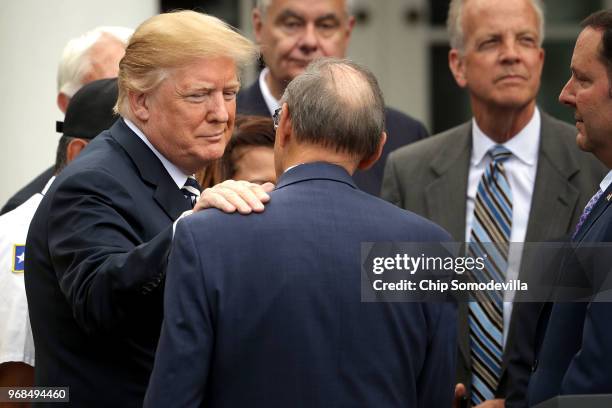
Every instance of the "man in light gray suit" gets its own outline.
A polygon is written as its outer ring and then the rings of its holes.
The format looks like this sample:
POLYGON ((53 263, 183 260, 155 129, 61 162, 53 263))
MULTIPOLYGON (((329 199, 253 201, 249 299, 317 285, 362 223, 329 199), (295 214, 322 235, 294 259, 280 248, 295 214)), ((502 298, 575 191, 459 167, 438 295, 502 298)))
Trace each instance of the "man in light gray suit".
MULTIPOLYGON (((533 242, 557 239, 569 233, 577 221, 584 206, 604 173, 602 166, 576 148, 574 128, 540 111, 535 105, 544 58, 542 46, 543 16, 540 0, 514 0, 500 3, 494 0, 451 0, 447 24, 450 36, 449 66, 458 85, 468 91, 474 116, 471 121, 425 140, 397 150, 388 157, 381 196, 394 204, 422 215, 441 225, 458 241, 475 242, 476 224, 481 223, 492 230, 496 220, 483 221, 482 213, 487 213, 482 195, 491 194, 485 175, 498 173, 509 190, 506 242, 533 242)), ((472 407, 503 407, 506 396, 511 395, 505 406, 524 406, 524 394, 530 370, 523 368, 533 361, 533 334, 540 305, 522 305, 512 308, 513 292, 503 294, 505 302, 498 307, 497 316, 486 316, 494 326, 482 324, 469 303, 459 306, 459 344, 456 397, 468 399, 472 407), (523 365, 516 369, 508 367, 510 352, 518 353, 523 365), (481 342, 491 340, 497 347, 483 347, 481 342)), ((505 255, 502 278, 517 279, 522 264, 522 250, 510 247, 505 255)))

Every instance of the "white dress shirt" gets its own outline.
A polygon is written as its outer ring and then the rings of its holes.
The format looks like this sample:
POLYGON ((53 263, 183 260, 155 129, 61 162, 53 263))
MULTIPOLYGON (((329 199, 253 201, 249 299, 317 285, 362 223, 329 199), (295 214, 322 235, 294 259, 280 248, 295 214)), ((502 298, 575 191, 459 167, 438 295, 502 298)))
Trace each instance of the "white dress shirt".
MULTIPOLYGON (((540 140, 541 120, 540 111, 536 108, 533 116, 526 126, 512 138, 503 144, 513 155, 503 164, 512 192, 512 203, 513 207, 511 236, 510 241, 514 243, 524 242, 527 230, 536 175, 540 140)), ((480 129, 475 119, 473 119, 472 142, 472 150, 468 180, 466 210, 466 242, 469 242, 478 185, 485 170, 491 161, 491 157, 486 153, 497 144, 480 129)), ((511 245, 509 253, 506 280, 517 279, 522 255, 522 246, 511 245)), ((503 341, 505 346, 512 309, 515 292, 510 290, 504 294, 504 330, 503 341)))
POLYGON ((280 101, 275 98, 272 94, 269 88, 265 79, 268 74, 269 76, 269 68, 265 67, 261 72, 259 76, 259 84, 262 94, 264 100, 266 104, 271 116, 274 114, 275 110, 280 107, 280 101))
POLYGON ((612 182, 612 170, 610 170, 608 174, 605 177, 600 184, 600 188, 602 192, 605 192, 612 182))

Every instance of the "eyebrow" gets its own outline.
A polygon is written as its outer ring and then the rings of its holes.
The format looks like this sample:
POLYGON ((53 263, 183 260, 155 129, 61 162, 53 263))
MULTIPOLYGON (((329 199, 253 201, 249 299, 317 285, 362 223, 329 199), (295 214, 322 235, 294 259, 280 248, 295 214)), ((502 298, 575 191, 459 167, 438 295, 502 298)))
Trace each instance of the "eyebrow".
MULTIPOLYGON (((203 82, 192 86, 188 86, 187 88, 181 89, 177 88, 176 91, 180 95, 191 92, 204 91, 211 91, 217 88, 211 83, 207 83, 203 82)), ((231 89, 240 89, 240 82, 236 80, 235 81, 231 81, 225 84, 223 88, 224 90, 231 89)))
MULTIPOLYGON (((501 37, 505 34, 503 32, 495 31, 489 31, 481 34, 480 38, 501 37)), ((538 35, 537 30, 526 29, 518 31, 514 34, 517 36, 525 35, 527 34, 532 35, 537 37, 538 35)))
POLYGON ((340 20, 340 18, 334 13, 330 13, 319 17, 314 21, 319 22, 331 19, 339 22, 340 20))
POLYGON ((305 20, 304 17, 291 10, 287 9, 285 9, 276 17, 275 22, 280 22, 285 20, 289 18, 296 18, 301 20, 305 20))
MULTIPOLYGON (((299 14, 292 10, 287 9, 280 12, 275 21, 280 22, 285 20, 289 18, 295 18, 303 21, 307 20, 303 16, 299 14)), ((332 19, 340 22, 340 19, 336 13, 329 13, 322 16, 317 17, 315 20, 316 23, 326 20, 332 19)))
POLYGON ((571 65, 570 66, 570 71, 575 75, 582 76, 586 76, 585 72, 584 72, 581 70, 576 68, 575 66, 571 65))

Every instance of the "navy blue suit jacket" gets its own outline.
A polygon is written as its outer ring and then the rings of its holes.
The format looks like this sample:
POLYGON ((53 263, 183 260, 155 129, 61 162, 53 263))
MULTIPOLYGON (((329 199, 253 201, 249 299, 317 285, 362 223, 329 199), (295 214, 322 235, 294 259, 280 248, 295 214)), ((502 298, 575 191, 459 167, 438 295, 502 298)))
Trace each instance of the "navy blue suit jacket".
POLYGON ((154 153, 119 119, 110 129, 97 136, 77 158, 61 172, 43 199, 31 223, 26 244, 25 284, 36 351, 35 381, 38 386, 70 386, 70 403, 80 407, 132 407, 141 406, 152 367, 163 315, 161 283, 172 239, 172 222, 184 211, 191 207, 154 153))
MULTIPOLYGON (((592 301, 588 303, 578 302, 555 303, 549 316, 545 314, 540 318, 545 322, 539 325, 545 328, 545 335, 536 340, 540 345, 535 370, 529 382, 529 405, 535 404, 561 394, 585 394, 612 393, 612 303, 597 301, 592 301)), ((580 256, 582 247, 587 252, 591 243, 612 242, 612 186, 610 186, 597 203, 574 239, 576 246, 575 252, 580 256)), ((581 274, 577 277, 592 288, 595 294, 604 286, 609 289, 609 279, 612 268, 609 262, 610 255, 598 257, 594 256, 580 261, 580 268, 575 268, 576 263, 571 261, 573 257, 569 256, 560 274, 562 281, 571 279, 575 285, 577 269, 581 274)), ((610 247, 602 248, 609 253, 610 247)))
POLYGON ((263 214, 246 216, 212 210, 200 212, 179 221, 168 266, 164 303, 165 316, 153 373, 145 401, 145 407, 196 407, 200 406, 251 407, 449 407, 453 396, 456 334, 455 305, 450 303, 361 303, 360 243, 371 241, 446 241, 451 237, 435 224, 358 190, 348 173, 340 167, 324 163, 310 163, 291 169, 281 177, 263 214))
MULTIPOLYGON (((388 137, 380 159, 369 169, 365 171, 357 171, 353 176, 354 181, 360 189, 371 194, 378 196, 380 193, 386 160, 389 153, 402 146, 418 141, 427 137, 428 133, 422 123, 412 118, 397 110, 387 107, 385 108, 385 124, 388 137)), ((258 79, 251 86, 239 92, 237 99, 237 113, 249 115, 270 116, 270 113, 261 92, 258 79)))

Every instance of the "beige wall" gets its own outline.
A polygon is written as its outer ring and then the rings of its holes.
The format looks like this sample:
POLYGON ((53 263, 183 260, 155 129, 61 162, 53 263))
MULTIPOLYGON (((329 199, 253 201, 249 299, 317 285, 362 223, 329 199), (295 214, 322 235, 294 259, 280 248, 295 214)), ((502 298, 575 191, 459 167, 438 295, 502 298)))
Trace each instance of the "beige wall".
POLYGON ((55 121, 63 119, 63 115, 56 105, 56 81, 57 63, 64 45, 70 39, 98 25, 119 25, 135 28, 139 23, 158 12, 158 0, 140 0, 136 1, 114 0, 97 1, 91 0, 20 0, 16 1, 3 1, 0 14, 0 52, 2 61, 0 71, 0 207, 16 191, 54 162, 56 146, 59 136, 55 131, 55 121))

